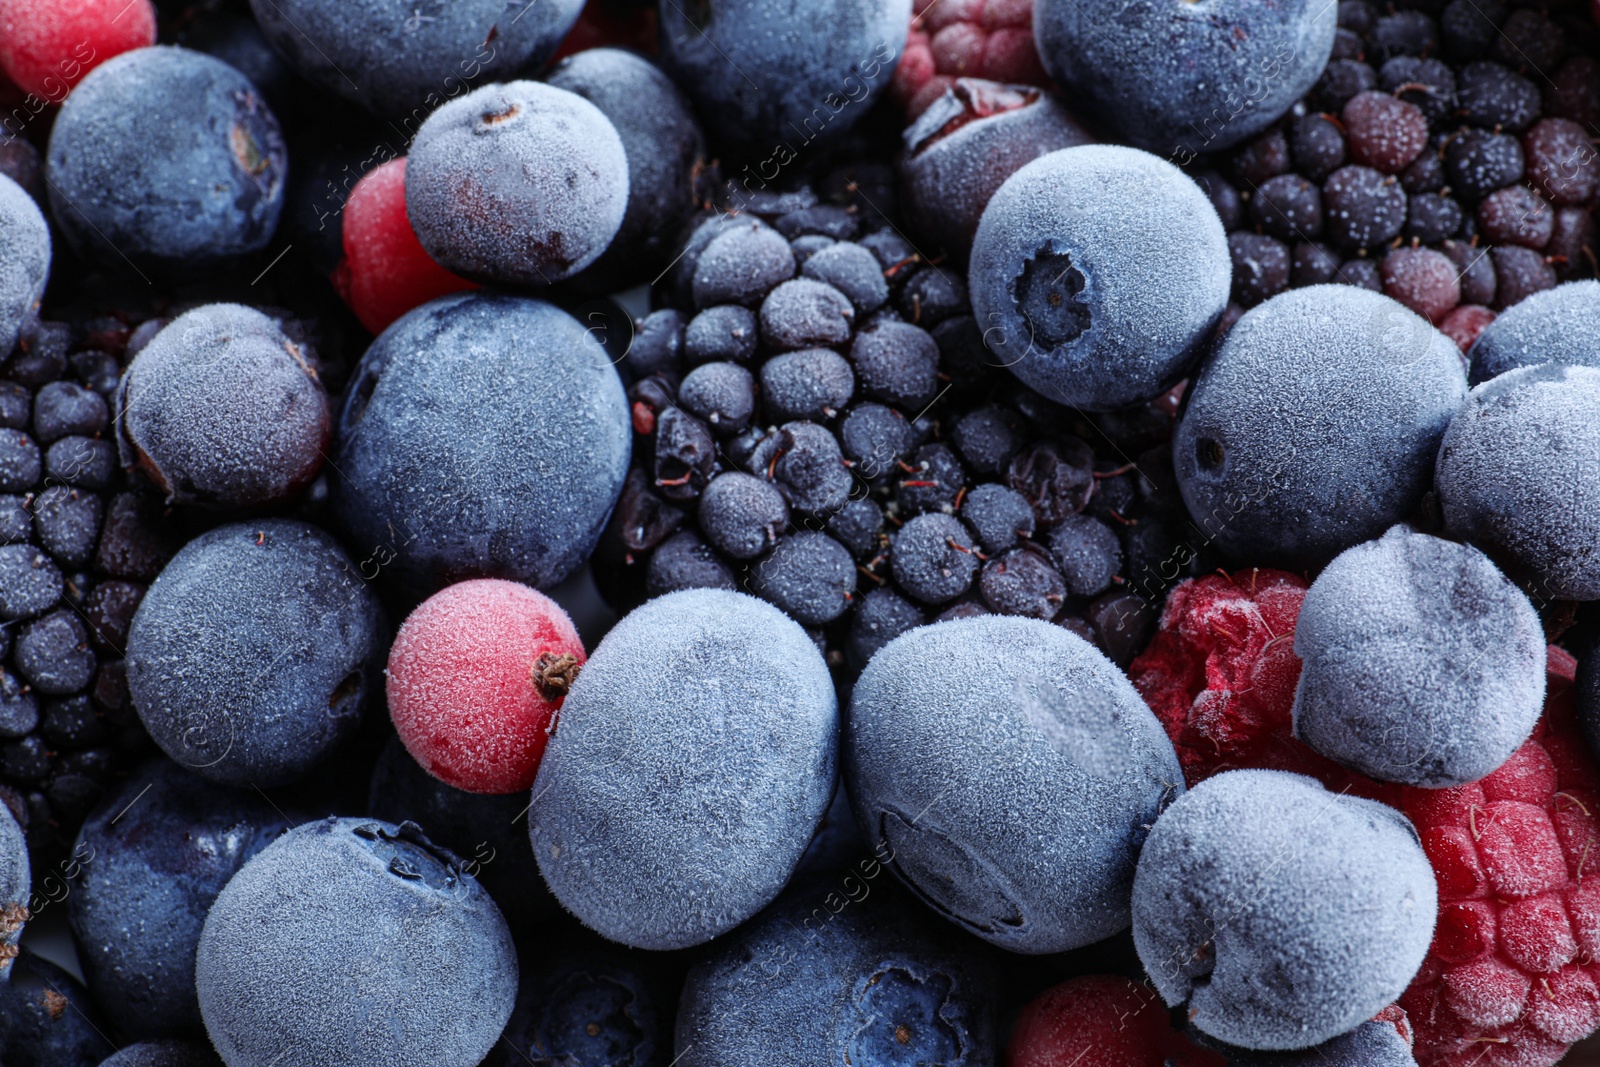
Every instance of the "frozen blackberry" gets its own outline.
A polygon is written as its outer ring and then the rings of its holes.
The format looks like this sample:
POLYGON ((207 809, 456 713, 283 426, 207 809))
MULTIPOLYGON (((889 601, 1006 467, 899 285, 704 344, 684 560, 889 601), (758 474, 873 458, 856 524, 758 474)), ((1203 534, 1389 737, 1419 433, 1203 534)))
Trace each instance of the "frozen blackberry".
POLYGON ((176 548, 176 523, 168 520, 153 489, 118 466, 109 415, 127 339, 139 323, 97 317, 69 323, 44 322, 25 327, 17 347, 0 367, 0 470, 0 534, 0 618, 5 622, 0 657, 0 800, 15 810, 37 864, 46 864, 71 844, 86 813, 109 787, 155 751, 128 698, 122 654, 129 624, 150 582, 176 548))

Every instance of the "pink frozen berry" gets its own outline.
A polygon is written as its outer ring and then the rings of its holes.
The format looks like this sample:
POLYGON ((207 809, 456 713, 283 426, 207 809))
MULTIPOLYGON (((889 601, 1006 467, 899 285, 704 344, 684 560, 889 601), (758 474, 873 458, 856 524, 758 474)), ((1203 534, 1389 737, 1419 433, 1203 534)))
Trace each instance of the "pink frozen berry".
POLYGON ((1010 84, 1048 85, 1048 80, 1038 56, 1032 33, 1032 0, 915 0, 913 19, 901 62, 894 75, 893 93, 906 109, 908 119, 915 119, 958 78, 970 77, 1010 84))
POLYGON ((528 586, 500 579, 473 579, 447 587, 418 606, 400 628, 388 658, 387 696, 391 719, 407 751, 430 774, 449 785, 473 793, 505 794, 532 786, 556 712, 586 656, 571 619, 555 601, 528 586))
POLYGON ((0 0, 0 68, 23 90, 49 103, 59 104, 77 82, 98 65, 123 52, 153 45, 156 39, 155 10, 150 0, 0 0))

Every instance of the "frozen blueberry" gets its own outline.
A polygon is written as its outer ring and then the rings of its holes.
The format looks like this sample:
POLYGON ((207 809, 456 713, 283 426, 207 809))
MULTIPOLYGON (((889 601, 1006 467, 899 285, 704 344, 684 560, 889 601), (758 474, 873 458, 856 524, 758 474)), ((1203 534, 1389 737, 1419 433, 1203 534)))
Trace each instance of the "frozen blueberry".
POLYGON ((1528 598, 1477 549, 1395 526, 1381 538, 1345 550, 1326 567, 1307 593, 1295 632, 1295 653, 1304 661, 1294 704, 1294 732, 1320 753, 1376 779, 1439 789, 1475 781, 1493 772, 1528 738, 1544 707, 1546 650, 1542 625, 1528 598))
POLYGON ((10 809, 4 802, 0 802, 0 985, 4 982, 11 966, 12 951, 20 938, 31 898, 31 885, 29 853, 22 831, 10 809))
POLYGON ((756 317, 750 309, 737 305, 717 305, 702 311, 690 320, 684 338, 685 353, 691 363, 718 361, 746 362, 754 355, 759 341, 759 335, 756 317))
POLYGON ((1389 298, 1349 285, 1323 285, 1283 293, 1240 318, 1199 373, 1171 446, 1179 487, 1195 523, 1227 553, 1256 561, 1315 567, 1353 544, 1374 538, 1410 513, 1425 493, 1437 444, 1467 390, 1458 348, 1427 321, 1389 298))
POLYGON ((1011 86, 975 78, 959 78, 903 132, 904 152, 900 165, 908 215, 919 233, 962 260, 969 252, 983 209, 1003 182, 1021 166, 1048 152, 1089 143, 1094 140, 1052 94, 1033 87, 1011 86))
POLYGON ((516 996, 518 963, 504 919, 488 895, 454 855, 430 843, 414 824, 333 817, 293 828, 254 857, 227 883, 206 918, 195 963, 200 1006, 208 1035, 225 1060, 236 1067, 384 1064, 438 1067, 473 1067, 485 1057, 505 1026, 516 996))
POLYGON ((1227 237, 1206 195, 1175 166, 1148 154, 1121 146, 1085 146, 1049 153, 1018 170, 989 201, 974 241, 969 277, 974 313, 994 358, 1024 382, 1050 399, 1098 410, 1112 408, 1157 395, 1186 370, 1227 303, 1231 273, 1227 237))
POLYGON ((685 377, 679 389, 678 398, 684 409, 705 422, 715 434, 735 434, 747 428, 755 411, 756 396, 754 379, 748 370, 734 363, 714 362, 698 366, 685 377))
POLYGON ((629 198, 629 169, 622 141, 605 113, 578 94, 536 82, 519 81, 486 86, 432 112, 417 133, 409 154, 406 175, 406 212, 425 251, 443 266, 464 277, 530 286, 547 285, 571 276, 596 261, 620 230, 629 198))
POLYGON ((67 972, 25 948, 11 965, 9 981, 0 981, 0 1049, 5 1049, 5 1064, 21 1067, 88 1067, 101 1063, 115 1051, 105 1034, 110 1024, 101 1019, 84 987, 67 972))
POLYGON ((704 141, 687 99, 653 63, 619 48, 592 48, 563 59, 548 75, 548 84, 585 98, 607 116, 619 137, 626 155, 629 183, 627 205, 623 220, 610 246, 577 280, 588 287, 614 291, 654 277, 675 251, 683 226, 695 208, 693 178, 704 152, 704 141))
POLYGON ((1383 1017, 1366 1021, 1354 1029, 1308 1049, 1279 1052, 1263 1052, 1240 1049, 1211 1039, 1195 1030, 1188 1035, 1204 1047, 1213 1049, 1225 1056, 1229 1067, 1417 1067, 1410 1040, 1402 1035, 1397 1024, 1383 1017))
POLYGON ((968 466, 980 474, 992 475, 1004 470, 1009 460, 1023 442, 1021 420, 1015 412, 998 405, 992 404, 976 408, 963 415, 951 429, 951 440, 968 466))
POLYGON ((761 369, 762 410, 774 421, 813 420, 823 421, 833 418, 849 401, 855 389, 855 377, 849 362, 831 349, 815 348, 781 354, 765 362, 761 369))
POLYGON ((736 559, 752 559, 763 554, 772 546, 788 524, 789 516, 788 505, 782 493, 768 481, 741 472, 731 471, 716 475, 701 495, 698 514, 700 525, 710 543, 719 551, 736 559))
POLYGON ((892 543, 891 560, 894 577, 902 590, 926 604, 937 605, 955 599, 970 588, 979 564, 970 536, 960 520, 941 512, 931 512, 911 518, 895 535, 892 543))
POLYGON ((536 955, 530 953, 510 1021, 483 1067, 527 1067, 543 1063, 587 1067, 664 1067, 671 1054, 670 1001, 657 970, 649 959, 607 944, 592 936, 557 939, 542 935, 536 955))
POLYGON ((362 0, 355 4, 328 0, 251 0, 251 7, 264 34, 302 76, 321 89, 358 104, 375 113, 403 121, 407 130, 413 130, 429 113, 477 82, 491 80, 543 65, 578 18, 582 0, 469 0, 424 8, 401 0, 362 0))
POLYGON ((34 435, 39 442, 47 445, 68 434, 95 435, 104 429, 109 417, 105 401, 100 395, 73 382, 56 380, 39 389, 34 401, 33 422, 34 435))
POLYGON ((780 538, 769 556, 751 568, 749 591, 773 604, 803 625, 819 626, 837 619, 849 607, 856 585, 856 565, 850 554, 839 541, 823 533, 801 530, 780 538))
POLYGON ((772 349, 781 351, 846 343, 850 340, 855 313, 848 298, 833 286, 808 278, 797 278, 779 284, 763 301, 759 315, 762 337, 772 349))
POLYGON ((128 686, 135 707, 155 742, 182 766, 214 781, 247 786, 277 785, 300 777, 357 727, 366 695, 381 691, 386 629, 378 597, 334 539, 313 526, 292 520, 273 519, 220 527, 189 541, 152 583, 133 619, 127 642, 128 686))
POLYGON ((1449 425, 1439 449, 1436 486, 1446 528, 1494 553, 1517 572, 1533 578, 1540 599, 1600 600, 1600 475, 1591 458, 1600 452, 1600 423, 1593 416, 1600 399, 1600 369, 1554 362, 1512 369, 1473 389, 1449 425))
POLYGON ((529 821, 534 851, 544 878, 563 905, 599 934, 636 947, 663 949, 697 945, 731 929, 767 905, 786 883, 831 800, 835 785, 838 709, 828 668, 804 629, 776 609, 752 597, 718 590, 689 590, 651 600, 618 623, 596 648, 567 697, 535 782, 529 821))
POLYGON ((1306 1049, 1352 1029, 1395 999, 1408 985, 1429 948, 1438 904, 1433 870, 1410 823, 1395 809, 1378 802, 1329 792, 1313 779, 1273 770, 1235 770, 1204 780, 1160 815, 1144 844, 1133 885, 1133 936, 1139 957, 1167 1006, 1184 1008, 1193 1027, 1223 1041, 1249 1049, 1306 1049))
POLYGON ((678 1067, 823 1067, 840 1064, 868 1067, 933 1064, 943 1067, 982 1067, 995 1062, 998 971, 989 952, 934 922, 886 878, 882 861, 863 857, 842 873, 798 881, 771 908, 695 963, 686 979, 677 1020, 678 1067))
POLYGON ((874 655, 854 689, 843 749, 846 780, 861 829, 879 856, 931 906, 965 929, 1014 952, 1060 952, 1099 940, 1125 929, 1135 861, 1148 824, 1183 785, 1176 757, 1157 720, 1118 669, 1081 639, 1063 629, 1034 619, 987 616, 929 625, 901 636, 874 655))
POLYGON ((353 541, 367 577, 386 572, 423 594, 465 577, 505 577, 541 587, 556 583, 576 569, 594 548, 626 477, 632 433, 628 404, 619 378, 604 350, 576 319, 542 301, 501 294, 468 293, 448 296, 410 312, 384 331, 363 356, 344 403, 330 483, 336 512, 353 541))
POLYGON ((305 353, 271 319, 254 309, 234 304, 212 304, 189 311, 163 328, 135 357, 120 384, 118 433, 125 463, 148 474, 170 501, 231 509, 280 503, 310 484, 320 470, 332 430, 328 400, 305 353))
POLYGON ((76 852, 87 857, 67 899, 68 913, 88 984, 109 1020, 122 1031, 139 1038, 165 1037, 200 1031, 202 1023, 195 988, 194 958, 206 914, 228 880, 249 859, 292 824, 258 793, 211 784, 158 756, 109 795, 89 817, 78 835, 76 852))
POLYGON ((850 358, 863 393, 917 413, 933 400, 938 393, 938 345, 927 331, 909 323, 885 322, 857 334, 850 351, 850 358))
POLYGON ((829 285, 846 296, 858 314, 863 315, 882 306, 888 300, 889 288, 875 256, 861 245, 851 242, 835 242, 807 257, 800 268, 803 276, 829 285))
POLYGON ((101 1063, 99 1067, 218 1067, 222 1062, 209 1046, 179 1041, 143 1041, 124 1046, 115 1054, 101 1063))
POLYGON ((1471 368, 1469 382, 1475 386, 1517 367, 1554 362, 1600 368, 1600 281, 1574 281, 1533 295, 1507 309, 1484 329, 1470 351, 1471 368))
POLYGON ((282 208, 287 159, 279 124, 246 77, 216 58, 181 48, 161 46, 127 51, 99 65, 72 90, 53 126, 46 163, 52 213, 70 243, 83 257, 108 268, 199 274, 265 247, 273 237, 282 208))
POLYGON ((780 169, 808 144, 835 139, 856 124, 889 82, 910 24, 911 0, 817 0, 806 7, 802 18, 796 10, 756 0, 725 0, 681 6, 673 0, 660 0, 658 8, 663 59, 720 138, 762 152, 761 161, 744 169, 744 188, 766 189, 767 168, 780 169))
POLYGON ((0 353, 9 354, 16 343, 24 322, 35 316, 49 275, 52 253, 49 228, 39 207, 23 188, 6 176, 0 175, 0 353))
POLYGON ((793 252, 781 235, 756 218, 739 216, 718 216, 719 221, 708 225, 710 239, 693 263, 692 288, 694 305, 702 309, 721 304, 738 304, 750 307, 758 307, 769 292, 782 282, 794 276, 796 268, 793 252))
POLYGON ((1106 121, 1117 133, 1140 147, 1187 162, 1200 152, 1216 152, 1237 145, 1266 129, 1316 82, 1332 51, 1336 27, 1336 5, 1300 0, 1265 6, 1242 0, 1227 0, 1201 8, 1155 0, 1141 0, 1119 9, 1113 19, 1068 0, 1040 0, 1034 10, 1034 32, 1041 60, 1055 81, 1084 102, 1084 110, 1106 121))
POLYGON ((463 869, 479 881, 514 929, 549 920, 559 909, 539 877, 521 818, 527 803, 526 794, 476 794, 457 789, 430 775, 411 757, 397 737, 392 736, 375 763, 369 787, 366 813, 397 825, 408 821, 418 824, 433 842, 450 850, 462 860, 463 869))

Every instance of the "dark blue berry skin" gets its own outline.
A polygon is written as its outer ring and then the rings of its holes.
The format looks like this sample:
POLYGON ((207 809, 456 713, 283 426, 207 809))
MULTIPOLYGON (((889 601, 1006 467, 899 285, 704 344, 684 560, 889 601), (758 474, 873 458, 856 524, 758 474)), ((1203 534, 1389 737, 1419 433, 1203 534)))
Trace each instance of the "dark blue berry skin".
POLYGON ((305 79, 322 89, 386 117, 402 120, 408 132, 414 132, 430 111, 467 90, 511 76, 521 69, 542 67, 580 14, 583 0, 470 0, 422 7, 404 0, 252 0, 251 7, 263 33, 305 79))
POLYGON ((1318 567, 1347 547, 1374 538, 1410 514, 1425 493, 1440 438, 1466 393, 1466 382, 1458 349, 1425 320, 1386 297, 1348 285, 1324 285, 1285 292, 1241 317, 1199 372, 1173 439, 1173 461, 1181 493, 1195 524, 1224 551, 1237 558, 1300 567, 1318 567))
POLYGON ((254 790, 237 790, 210 783, 160 756, 130 778, 89 816, 78 836, 75 854, 87 857, 67 899, 68 913, 88 985, 112 1025, 139 1039, 198 1035, 203 1028, 195 989, 194 958, 206 914, 228 880, 248 860, 293 824, 254 790))
POLYGON ((387 626, 375 591, 331 535, 299 521, 275 519, 220 527, 194 539, 177 554, 151 585, 134 617, 127 640, 128 687, 135 706, 152 737, 180 765, 214 781, 261 788, 298 779, 357 728, 366 696, 380 692, 387 626))
POLYGON ((819 626, 838 618, 848 607, 856 586, 855 564, 848 550, 833 537, 804 529, 781 537, 770 555, 751 568, 749 590, 806 626, 819 626))
POLYGON ((150 1041, 124 1046, 114 1055, 101 1063, 99 1067, 221 1067, 222 1062, 208 1045, 174 1041, 150 1041))
POLYGON ((395 737, 390 739, 374 766, 367 801, 367 814, 394 824, 409 821, 419 825, 431 840, 455 853, 489 893, 514 929, 551 916, 559 910, 539 876, 521 818, 528 801, 524 794, 493 795, 468 793, 443 783, 423 770, 395 737))
POLYGON ((46 171, 53 214, 71 246, 85 258, 112 270, 148 270, 187 275, 198 275, 264 248, 272 240, 283 205, 287 157, 278 122, 250 82, 231 66, 203 53, 163 46, 126 52, 100 65, 75 88, 61 110, 51 134, 46 171))
POLYGON ((334 510, 355 546, 364 577, 383 574, 421 595, 473 575, 503 577, 542 587, 561 581, 592 552, 626 477, 633 433, 624 389, 604 350, 577 320, 547 303, 514 296, 474 293, 446 297, 414 310, 389 327, 368 350, 357 369, 339 420, 331 486, 334 510))
POLYGON ((1572 282, 1533 294, 1502 313, 1479 336, 1469 353, 1471 364, 1469 383, 1475 386, 1517 367, 1553 361, 1600 368, 1600 282, 1590 281, 1572 282))
POLYGON ((736 178, 749 193, 760 192, 771 178, 763 169, 793 158, 808 144, 837 138, 862 118, 889 83, 910 23, 911 0, 718 0, 714 3, 681 5, 674 0, 661 0, 658 7, 663 63, 693 100, 709 131, 717 138, 771 156, 771 162, 753 165, 736 178))
MULTIPOLYGON (((31 883, 29 854, 21 828, 7 805, 0 801, 0 954, 20 939, 23 921, 18 910, 28 906, 31 896, 31 883)), ((0 984, 4 981, 11 964, 9 959, 0 960, 0 984)))
POLYGON ((14 346, 24 322, 35 315, 49 275, 52 252, 49 228, 37 204, 21 186, 0 174, 0 352, 8 354, 14 346))
POLYGON ((1312 0, 1280 0, 1274 3, 1228 0, 1201 8, 1168 0, 1125 0, 1108 9, 1086 9, 1071 0, 1043 0, 1035 5, 1034 32, 1042 62, 1055 81, 1083 101, 1083 111, 1105 120, 1123 139, 1164 156, 1176 153, 1178 163, 1237 145, 1267 128, 1316 82, 1333 49, 1337 6, 1312 0))
POLYGON ((1284 1052, 1260 1052, 1240 1049, 1218 1043, 1195 1032, 1192 1036, 1200 1043, 1225 1055, 1230 1067, 1417 1067, 1411 1047, 1392 1022, 1374 1019, 1363 1023, 1353 1030, 1308 1049, 1284 1052))
POLYGON ((533 951, 524 953, 526 969, 521 978, 517 1001, 505 1030, 483 1067, 525 1067, 529 1064, 559 1064, 565 1067, 666 1067, 671 1057, 670 996, 646 955, 624 951, 585 932, 562 938, 541 930, 533 951))
POLYGON ((870 857, 857 860, 842 877, 836 873, 798 881, 771 907, 698 962, 688 973, 679 1007, 675 1043, 679 1067, 899 1067, 912 1064, 938 1064, 942 1067, 989 1067, 994 1061, 996 964, 984 947, 941 928, 885 877, 886 861, 870 857))
POLYGON ((653 599, 624 617, 595 649, 562 706, 560 725, 545 751, 534 786, 528 830, 544 880, 565 907, 600 935, 638 948, 669 949, 698 945, 731 930, 771 902, 789 879, 835 794, 839 719, 835 692, 826 664, 806 630, 772 606, 745 594, 696 588, 653 599))
POLYGON ((683 226, 694 210, 693 174, 704 152, 704 140, 687 99, 655 65, 633 53, 613 48, 590 49, 564 59, 548 74, 548 83, 589 100, 605 114, 615 128, 626 152, 629 177, 628 202, 622 225, 604 254, 575 278, 575 285, 610 293, 653 278, 673 254, 683 226))
POLYGON ((95 1067, 116 1051, 105 1036, 109 1024, 101 1019, 84 987, 65 970, 26 950, 12 962, 9 981, 0 982, 0 1049, 4 1050, 6 1067, 95 1067))
POLYGON ((1061 627, 1034 619, 987 615, 929 625, 904 634, 876 653, 854 688, 842 748, 846 782, 861 830, 878 855, 933 908, 964 929, 1011 951, 1034 954, 1061 952, 1108 937, 1127 927, 1134 865, 1148 826, 1184 785, 1174 752, 1159 723, 1120 671, 1088 643, 1061 627))
POLYGON ((973 311, 993 360, 1050 400, 1104 411, 1160 394, 1189 367, 1227 304, 1231 274, 1229 246, 1220 221, 1203 190, 1173 165, 1141 151, 1120 146, 1089 145, 1052 152, 1017 170, 988 202, 974 240, 969 275, 973 311))
POLYGON ((206 919, 194 965, 202 1013, 210 1040, 228 1063, 302 1067, 385 1063, 400 1067, 476 1067, 489 1052, 509 1017, 516 996, 518 962, 508 929, 493 901, 455 856, 428 841, 414 824, 393 825, 372 819, 330 818, 294 827, 253 858, 224 888, 206 919))

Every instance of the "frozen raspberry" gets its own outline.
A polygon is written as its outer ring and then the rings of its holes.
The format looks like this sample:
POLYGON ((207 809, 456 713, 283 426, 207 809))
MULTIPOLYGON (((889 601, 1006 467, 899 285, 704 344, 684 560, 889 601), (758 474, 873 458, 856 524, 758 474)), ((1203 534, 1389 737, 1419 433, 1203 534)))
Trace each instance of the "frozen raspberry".
POLYGON ((387 162, 364 175, 351 192, 343 213, 342 240, 345 255, 335 273, 334 284, 364 327, 376 335, 410 309, 449 293, 477 287, 475 283, 451 273, 428 256, 417 238, 406 213, 404 157, 387 162))
POLYGON ((1189 581, 1172 590, 1155 641, 1130 667, 1131 676, 1174 740, 1189 784, 1237 766, 1273 767, 1312 774, 1330 787, 1387 801, 1405 812, 1418 830, 1438 881, 1439 920, 1430 953, 1401 1002, 1415 1030, 1415 1054, 1420 1067, 1547 1067, 1600 1025, 1600 851, 1600 776, 1577 725, 1573 694, 1575 660, 1561 648, 1549 648, 1546 709, 1530 740, 1494 773, 1476 783, 1440 790, 1385 786, 1322 759, 1291 735, 1291 708, 1300 662, 1283 648, 1290 643, 1306 583, 1283 572, 1253 570, 1189 581))
POLYGON ((606 47, 626 49, 650 56, 658 53, 657 11, 655 3, 650 0, 587 0, 580 15, 551 60, 552 64, 567 57, 589 49, 606 47))
POLYGON ((894 74, 893 92, 913 120, 960 77, 973 77, 1011 84, 1048 85, 1048 80, 1038 57, 1032 30, 1032 0, 915 0, 914 15, 903 56, 894 74))
POLYGON ((1155 1063, 1172 1067, 1223 1067, 1227 1060, 1216 1053, 1196 1047, 1173 1027, 1157 993, 1147 986, 1116 975, 1092 975, 1073 979, 1045 991, 1023 1008, 1015 1024, 1006 1057, 1006 1067, 1147 1067, 1155 1063))
POLYGON ((414 610, 399 630, 389 655, 387 693, 390 714, 402 743, 429 775, 467 792, 502 794, 531 787, 557 712, 586 655, 570 618, 554 601, 526 585, 499 579, 475 579, 447 587, 414 610))
POLYGON ((18 87, 49 103, 60 103, 76 83, 98 65, 123 52, 155 44, 156 36, 155 10, 150 0, 0 0, 0 67, 18 87))

